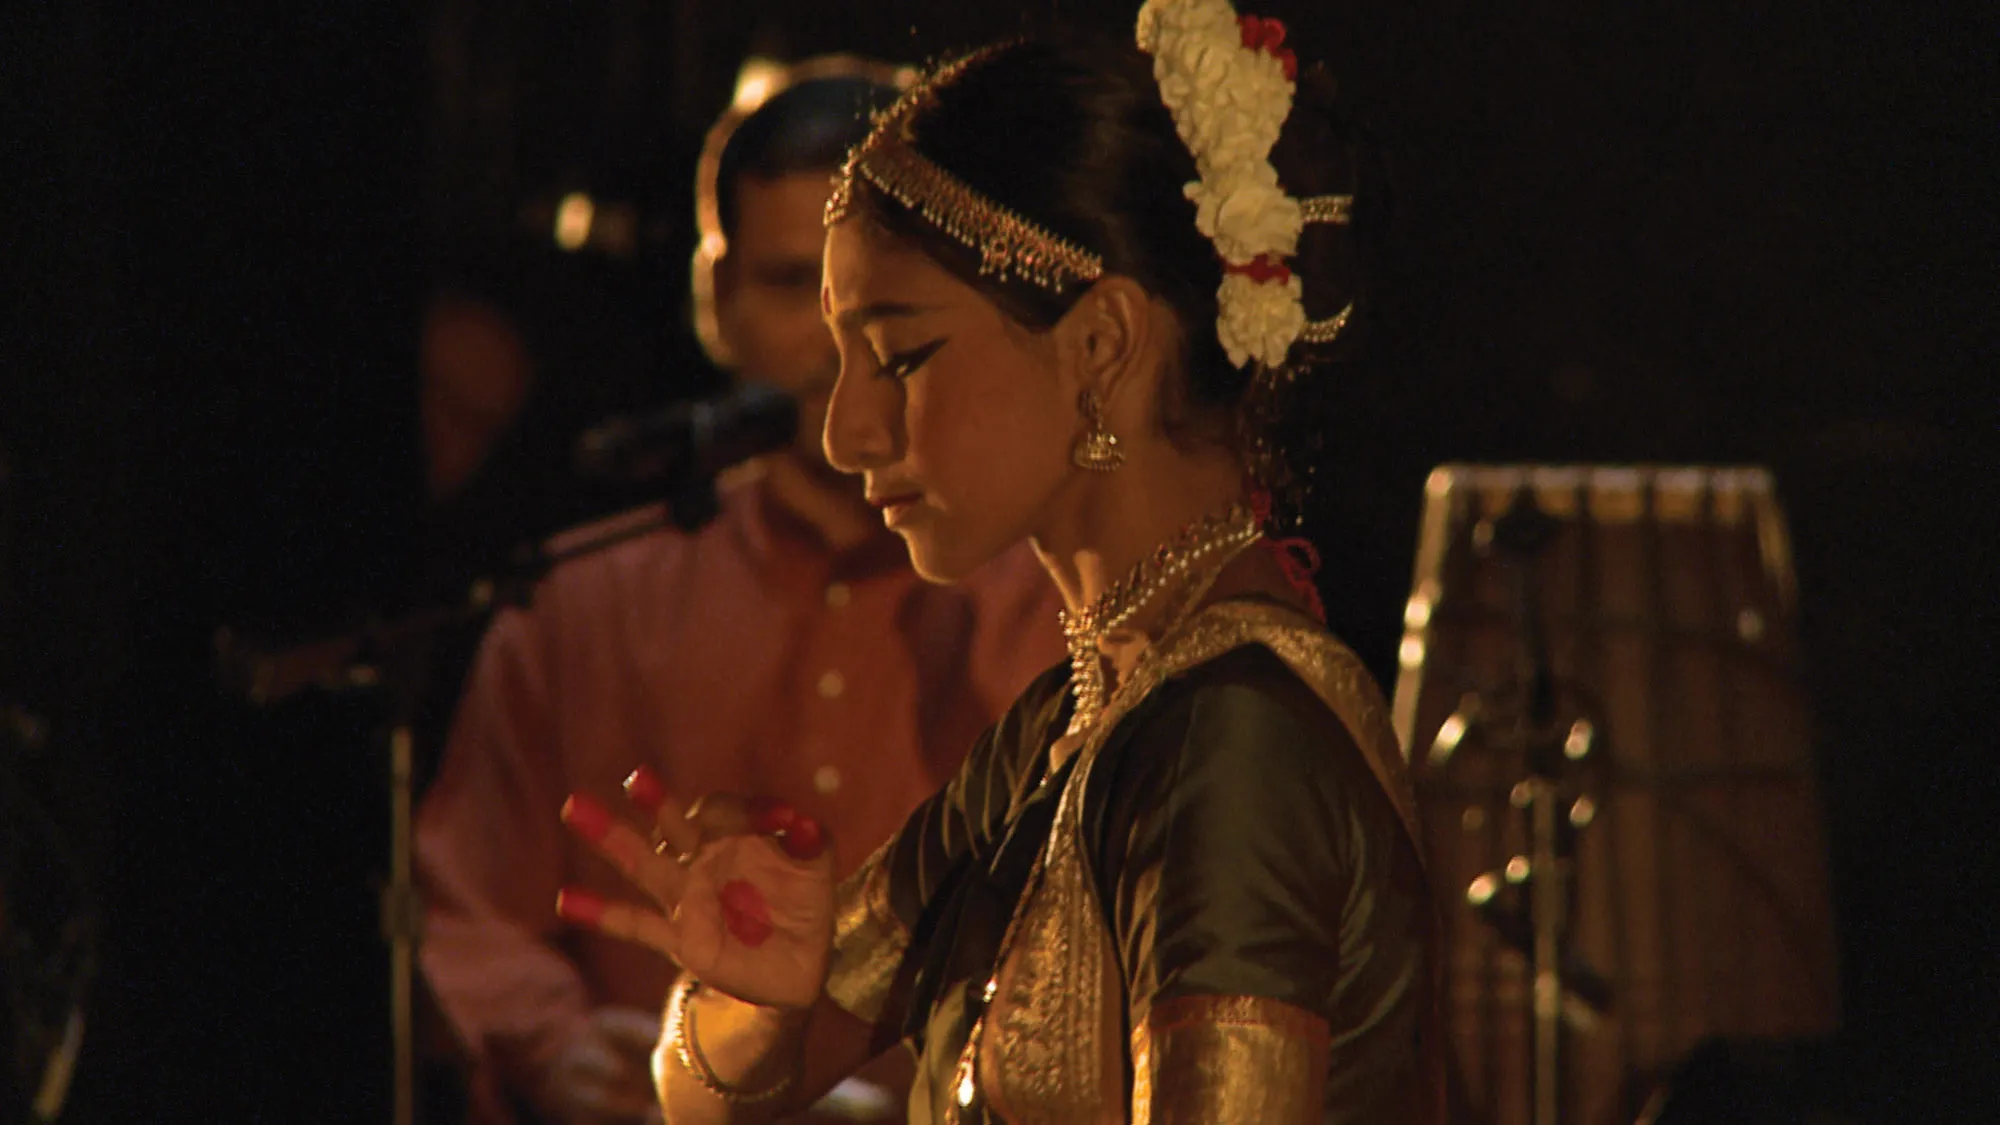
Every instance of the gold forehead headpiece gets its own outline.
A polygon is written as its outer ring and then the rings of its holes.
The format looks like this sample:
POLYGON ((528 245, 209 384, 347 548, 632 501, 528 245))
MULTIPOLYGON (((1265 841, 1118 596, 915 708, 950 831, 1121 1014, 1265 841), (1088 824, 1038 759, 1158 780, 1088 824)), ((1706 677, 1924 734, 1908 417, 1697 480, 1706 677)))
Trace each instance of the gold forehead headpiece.
POLYGON ((982 48, 942 65, 917 82, 877 120, 869 136, 853 150, 836 177, 824 218, 829 227, 847 216, 852 205, 854 180, 859 177, 957 242, 980 254, 979 274, 1004 281, 1020 278, 1058 295, 1072 283, 1097 281, 1105 272, 1102 258, 994 201, 922 155, 913 147, 912 118, 936 102, 936 93, 978 63, 1006 48, 1004 44, 982 48))

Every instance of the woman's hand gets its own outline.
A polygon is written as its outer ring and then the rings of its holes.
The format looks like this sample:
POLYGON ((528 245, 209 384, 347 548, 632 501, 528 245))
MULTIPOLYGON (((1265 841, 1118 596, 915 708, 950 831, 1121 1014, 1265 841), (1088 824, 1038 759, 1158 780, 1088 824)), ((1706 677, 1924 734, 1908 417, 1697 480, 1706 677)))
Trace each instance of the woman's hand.
POLYGON ((564 919, 654 948, 714 989, 754 1004, 797 1011, 812 1006, 822 990, 831 953, 834 904, 832 865, 820 826, 781 803, 713 793, 685 811, 650 771, 640 768, 626 781, 627 796, 653 820, 650 838, 622 822, 586 794, 573 794, 563 808, 563 821, 651 898, 658 909, 607 901, 587 891, 565 889, 556 907, 564 919))

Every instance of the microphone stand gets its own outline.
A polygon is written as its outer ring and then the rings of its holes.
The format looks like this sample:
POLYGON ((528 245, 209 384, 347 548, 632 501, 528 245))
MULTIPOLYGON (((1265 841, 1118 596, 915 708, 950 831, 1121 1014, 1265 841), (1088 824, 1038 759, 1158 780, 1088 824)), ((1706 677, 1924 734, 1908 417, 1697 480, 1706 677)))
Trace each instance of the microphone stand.
POLYGON ((1565 739, 1556 729, 1557 689, 1542 625, 1534 562, 1552 539, 1558 524, 1536 506, 1531 494, 1523 493, 1493 527, 1493 545, 1509 563, 1518 637, 1517 672, 1524 703, 1516 716, 1516 737, 1525 754, 1529 777, 1518 786, 1516 804, 1525 807, 1529 823, 1529 907, 1532 924, 1532 1125, 1561 1125, 1569 1064, 1563 1015, 1572 875, 1576 833, 1570 817, 1563 785, 1567 765, 1565 739))
POLYGON ((305 688, 372 693, 381 701, 388 784, 389 869, 379 899, 380 922, 389 957, 389 1006, 392 1047, 392 1125, 417 1125, 415 1003, 416 962, 424 910, 414 876, 415 714, 428 684, 434 640, 445 629, 480 624, 503 607, 529 605, 536 587, 554 568, 670 526, 691 533, 712 520, 720 508, 714 476, 691 473, 670 486, 665 511, 619 520, 613 528, 558 550, 527 543, 463 583, 456 592, 389 620, 372 617, 358 630, 275 651, 246 644, 225 626, 216 635, 218 669, 225 685, 258 706, 271 706, 305 688))

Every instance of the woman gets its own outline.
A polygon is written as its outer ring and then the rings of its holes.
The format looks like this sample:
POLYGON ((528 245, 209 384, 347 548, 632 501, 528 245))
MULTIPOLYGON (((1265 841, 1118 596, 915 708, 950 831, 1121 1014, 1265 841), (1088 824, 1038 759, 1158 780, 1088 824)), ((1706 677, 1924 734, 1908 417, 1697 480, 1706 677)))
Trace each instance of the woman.
POLYGON ((1259 546, 1264 485, 1286 483, 1287 424, 1315 381, 1333 378, 1353 290, 1344 262, 1350 163, 1329 111, 1292 105, 1295 67, 1276 22, 1238 18, 1222 0, 1155 0, 1141 12, 1139 46, 1026 42, 982 50, 939 69, 906 96, 850 158, 830 201, 822 304, 843 356, 824 436, 833 463, 857 474, 926 577, 950 582, 1025 536, 1066 597, 1071 663, 1041 676, 975 748, 960 774, 836 893, 815 825, 782 807, 712 795, 688 815, 646 775, 628 787, 655 819, 652 840, 577 799, 565 818, 656 900, 659 911, 572 895, 558 905, 567 918, 648 944, 683 966, 653 1066, 668 1118, 676 1122, 767 1120, 798 1109, 876 1052, 907 1041, 919 1057, 913 1121, 1412 1121, 1426 1116, 1432 1092, 1418 1048, 1429 1002, 1430 906, 1414 841, 1412 804, 1377 692, 1354 657, 1325 630, 1295 554, 1259 546))

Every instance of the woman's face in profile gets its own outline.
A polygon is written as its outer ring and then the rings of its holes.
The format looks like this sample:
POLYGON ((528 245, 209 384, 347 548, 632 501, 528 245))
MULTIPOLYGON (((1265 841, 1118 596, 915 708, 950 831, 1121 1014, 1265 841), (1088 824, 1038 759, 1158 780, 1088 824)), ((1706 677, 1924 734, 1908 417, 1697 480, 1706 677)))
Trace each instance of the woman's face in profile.
POLYGON ((829 461, 842 471, 864 474, 867 495, 909 547, 915 570, 934 581, 956 581, 1036 530, 1036 521, 1074 472, 1068 452, 1083 428, 1074 393, 1059 367, 1053 342, 1008 318, 997 305, 915 248, 858 212, 828 229, 820 303, 840 356, 839 376, 829 405, 823 440, 829 461))

